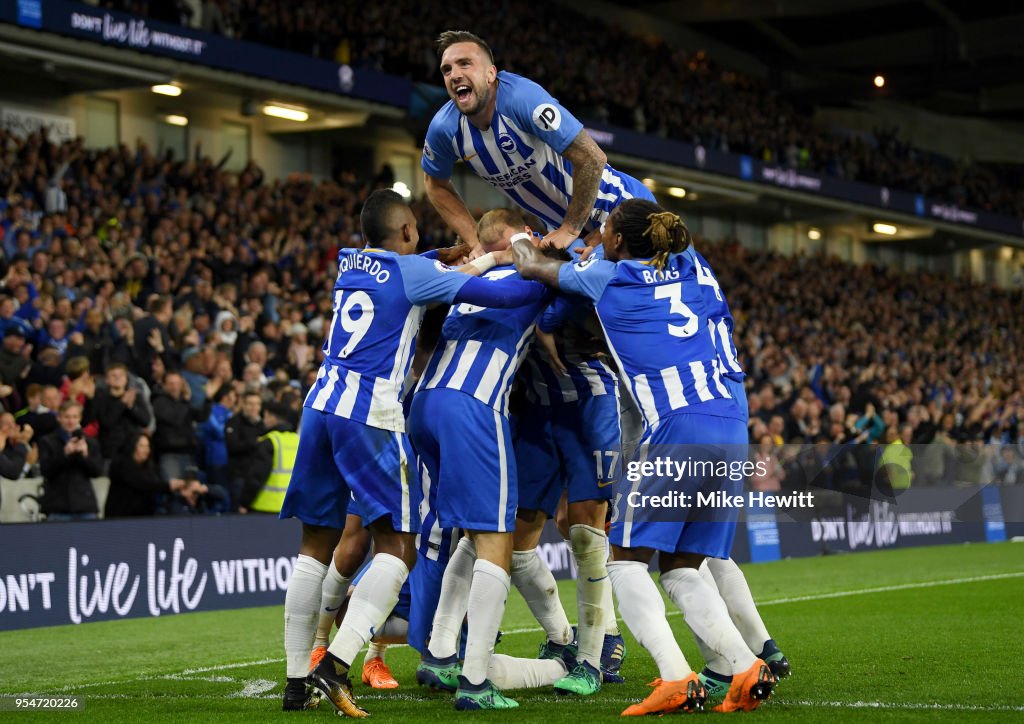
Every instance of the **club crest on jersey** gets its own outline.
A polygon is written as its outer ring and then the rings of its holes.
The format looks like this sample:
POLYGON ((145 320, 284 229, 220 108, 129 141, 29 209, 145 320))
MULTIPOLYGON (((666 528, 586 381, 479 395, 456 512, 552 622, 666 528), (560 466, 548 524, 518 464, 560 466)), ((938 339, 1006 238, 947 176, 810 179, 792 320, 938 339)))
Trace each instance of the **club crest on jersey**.
POLYGON ((542 130, 547 131, 557 131, 561 123, 561 114, 557 107, 549 103, 539 105, 535 108, 532 114, 532 119, 536 126, 542 130))
POLYGON ((598 258, 592 254, 587 259, 576 262, 574 265, 577 271, 583 271, 590 267, 594 262, 598 261, 598 258))
POLYGON ((441 272, 448 272, 455 271, 455 269, 445 264, 438 260, 436 260, 433 262, 436 269, 441 272))
POLYGON ((423 148, 423 154, 428 160, 433 161, 435 157, 433 152, 428 143, 425 140, 423 148))
POLYGON ((503 133, 498 136, 498 143, 501 150, 507 154, 512 154, 518 149, 513 138, 507 134, 503 133))

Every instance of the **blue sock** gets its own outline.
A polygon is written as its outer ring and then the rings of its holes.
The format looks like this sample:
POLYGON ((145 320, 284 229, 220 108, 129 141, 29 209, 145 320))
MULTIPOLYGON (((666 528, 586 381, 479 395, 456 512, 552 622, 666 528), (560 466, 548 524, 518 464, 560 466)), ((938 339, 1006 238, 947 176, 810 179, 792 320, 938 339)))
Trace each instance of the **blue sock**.
POLYGON ((732 675, 725 675, 714 671, 707 667, 705 667, 701 673, 707 677, 723 683, 731 683, 732 679, 732 675))
POLYGON ((769 657, 782 652, 781 651, 773 639, 768 639, 765 643, 761 652, 758 657, 766 662, 769 657))

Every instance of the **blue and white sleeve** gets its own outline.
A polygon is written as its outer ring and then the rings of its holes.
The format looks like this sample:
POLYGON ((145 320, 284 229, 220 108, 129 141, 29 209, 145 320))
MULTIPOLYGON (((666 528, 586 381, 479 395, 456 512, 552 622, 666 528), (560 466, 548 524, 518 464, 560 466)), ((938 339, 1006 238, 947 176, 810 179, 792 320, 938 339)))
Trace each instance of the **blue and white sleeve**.
POLYGON ((437 179, 444 180, 451 178, 455 162, 458 160, 452 145, 452 141, 458 123, 457 118, 453 120, 446 106, 435 115, 428 128, 423 148, 421 162, 421 168, 430 176, 437 179))
POLYGON ((509 74, 515 90, 512 99, 510 109, 517 124, 552 147, 561 155, 583 129, 583 124, 565 108, 541 86, 530 80, 509 74))
POLYGON ((590 257, 586 260, 570 264, 563 264, 559 271, 558 286, 561 291, 586 297, 597 303, 616 271, 616 263, 590 257))
POLYGON ((451 304, 462 287, 473 277, 459 272, 437 261, 432 261, 417 255, 410 255, 397 258, 402 277, 403 286, 407 298, 412 304, 421 305, 433 303, 444 303, 451 304))

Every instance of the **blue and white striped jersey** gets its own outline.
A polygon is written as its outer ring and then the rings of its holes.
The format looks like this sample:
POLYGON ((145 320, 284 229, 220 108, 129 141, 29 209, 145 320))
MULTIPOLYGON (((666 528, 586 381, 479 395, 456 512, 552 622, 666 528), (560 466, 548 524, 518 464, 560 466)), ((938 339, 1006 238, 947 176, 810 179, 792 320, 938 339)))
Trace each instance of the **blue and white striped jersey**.
MULTIPOLYGON (((559 374, 552 366, 547 351, 536 345, 528 354, 519 373, 519 381, 523 384, 527 400, 532 403, 547 406, 574 402, 606 394, 617 395, 617 381, 614 371, 596 352, 593 336, 603 336, 595 322, 588 327, 594 313, 592 303, 578 296, 560 295, 542 315, 537 327, 546 332, 556 332, 556 347, 569 376, 559 374)), ((599 346, 604 349, 603 341, 599 346)))
MULTIPOLYGON (((544 298, 539 301, 510 309, 490 309, 468 304, 460 304, 453 307, 445 321, 436 347, 421 376, 416 392, 437 388, 444 388, 462 391, 507 416, 509 395, 513 378, 532 341, 534 325, 550 299, 544 298)), ((513 266, 498 266, 481 277, 492 281, 521 278, 513 266)))
POLYGON ((561 290, 588 297, 593 300, 612 355, 641 412, 646 430, 652 428, 662 419, 682 411, 739 418, 743 415, 723 382, 718 354, 711 337, 708 312, 692 258, 682 253, 670 255, 662 274, 642 260, 628 260, 615 263, 593 258, 560 267, 559 286, 561 290))
POLYGON ((738 360, 738 351, 733 340, 734 321, 724 294, 707 260, 691 245, 684 253, 690 256, 696 268, 698 282, 701 286, 708 310, 709 326, 718 355, 723 375, 742 384, 746 374, 738 360))
MULTIPOLYGON (((583 128, 583 124, 539 85, 516 74, 499 71, 496 107, 489 129, 479 131, 450 101, 435 114, 428 129, 421 162, 422 169, 433 178, 450 179, 456 161, 462 160, 481 178, 502 192, 521 209, 538 217, 550 231, 560 226, 565 216, 573 190, 572 167, 561 155, 583 128)), ((611 211, 624 200, 635 197, 653 199, 650 191, 637 180, 606 165, 590 220, 583 230, 584 234, 600 227, 611 211)))
POLYGON ((403 256, 393 252, 376 249, 342 249, 338 255, 339 271, 334 290, 334 312, 329 333, 323 347, 325 358, 304 403, 305 407, 327 412, 385 430, 404 432, 405 426, 402 404, 404 382, 410 367, 423 315, 423 305, 435 302, 452 303, 461 288, 471 277, 454 271, 440 263, 413 255, 403 256))

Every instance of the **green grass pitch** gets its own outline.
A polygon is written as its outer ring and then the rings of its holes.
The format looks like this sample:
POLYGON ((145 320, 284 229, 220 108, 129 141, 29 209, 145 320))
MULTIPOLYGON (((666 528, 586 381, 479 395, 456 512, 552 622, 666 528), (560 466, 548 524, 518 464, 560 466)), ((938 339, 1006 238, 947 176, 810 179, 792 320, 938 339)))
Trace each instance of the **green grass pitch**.
MULTIPOLYGON (((753 714, 736 715, 768 721, 927 720, 1024 721, 1024 692, 1015 673, 1021 654, 1020 621, 1024 603, 1024 546, 1010 543, 885 551, 744 566, 767 626, 792 662, 794 676, 778 685, 774 698, 753 714)), ((15 716, 118 722, 295 719, 325 721, 335 713, 326 702, 316 711, 284 714, 279 708, 284 676, 281 606, 230 612, 196 613, 158 619, 140 619, 0 633, 0 692, 84 695, 86 709, 77 713, 28 713, 15 716)), ((359 699, 377 721, 441 721, 486 719, 525 722, 613 721, 628 704, 647 695, 646 683, 657 676, 651 659, 624 630, 629 648, 624 685, 606 685, 599 695, 584 700, 560 698, 541 690, 512 693, 522 706, 515 712, 466 715, 454 711, 449 697, 421 691, 414 682, 415 654, 409 647, 393 648, 387 658, 402 688, 377 694, 357 685, 359 699)), ((499 652, 519 656, 534 656, 542 636, 517 592, 509 600, 499 652)), ((676 609, 669 603, 670 619, 692 666, 700 667, 700 658, 676 609)), ((574 611, 572 581, 559 585, 567 610, 574 611)))

